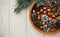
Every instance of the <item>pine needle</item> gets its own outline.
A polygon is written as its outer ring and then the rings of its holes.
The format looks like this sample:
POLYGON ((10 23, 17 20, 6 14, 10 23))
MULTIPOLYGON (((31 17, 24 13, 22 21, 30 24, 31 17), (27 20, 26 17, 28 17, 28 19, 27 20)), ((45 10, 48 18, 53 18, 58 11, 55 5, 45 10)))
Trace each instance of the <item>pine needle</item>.
MULTIPOLYGON (((35 0, 16 0, 17 1, 17 7, 15 8, 15 10, 14 10, 16 13, 20 13, 21 10, 30 6, 32 4, 33 1, 35 1, 35 0)), ((39 6, 40 3, 43 3, 43 0, 36 0, 36 1, 38 5, 37 5, 37 7, 39 6), (42 1, 42 2, 41 2, 42 1)))

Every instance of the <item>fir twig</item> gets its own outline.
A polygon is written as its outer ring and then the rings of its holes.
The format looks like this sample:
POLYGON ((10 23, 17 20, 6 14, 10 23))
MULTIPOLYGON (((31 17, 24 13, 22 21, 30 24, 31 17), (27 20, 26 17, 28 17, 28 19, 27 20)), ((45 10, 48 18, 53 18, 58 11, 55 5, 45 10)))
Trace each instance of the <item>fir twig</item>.
MULTIPOLYGON (((33 1, 35 1, 35 0, 16 0, 17 2, 17 9, 16 7, 14 11, 17 13, 20 13, 21 10, 28 7, 32 4, 33 1)), ((37 4, 38 4, 37 6, 41 5, 40 4, 40 3, 44 3, 43 2, 43 0, 36 0, 37 4), (41 2, 41 1, 42 1, 42 2, 41 2)))

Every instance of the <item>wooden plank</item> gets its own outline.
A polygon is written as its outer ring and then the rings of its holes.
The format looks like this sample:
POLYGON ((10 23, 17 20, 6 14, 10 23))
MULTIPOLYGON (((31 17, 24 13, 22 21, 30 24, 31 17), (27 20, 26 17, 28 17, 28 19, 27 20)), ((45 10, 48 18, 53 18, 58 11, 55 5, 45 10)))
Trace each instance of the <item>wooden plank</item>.
POLYGON ((0 0, 0 37, 9 37, 9 0, 0 0))

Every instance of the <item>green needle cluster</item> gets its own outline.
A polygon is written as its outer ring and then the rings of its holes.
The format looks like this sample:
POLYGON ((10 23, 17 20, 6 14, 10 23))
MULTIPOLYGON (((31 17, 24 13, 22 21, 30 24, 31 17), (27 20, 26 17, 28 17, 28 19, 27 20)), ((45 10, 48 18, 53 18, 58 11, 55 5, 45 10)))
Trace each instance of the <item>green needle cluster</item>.
POLYGON ((43 0, 16 0, 17 4, 16 2, 17 6, 14 11, 17 13, 20 13, 21 10, 28 7, 35 1, 36 1, 38 5, 37 4, 37 8, 42 1, 43 3, 43 0))

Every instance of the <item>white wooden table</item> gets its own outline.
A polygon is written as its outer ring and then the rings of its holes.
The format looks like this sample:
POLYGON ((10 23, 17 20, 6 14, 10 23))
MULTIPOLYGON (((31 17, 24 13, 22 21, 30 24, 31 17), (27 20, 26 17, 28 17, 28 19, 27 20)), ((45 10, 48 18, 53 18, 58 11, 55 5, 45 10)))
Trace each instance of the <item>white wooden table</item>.
POLYGON ((22 10, 21 13, 16 15, 14 12, 15 4, 15 0, 0 0, 0 37, 60 37, 60 33, 55 34, 51 35, 45 35, 41 33, 40 33, 33 28, 30 22, 29 17, 29 9, 31 8, 27 8, 27 10, 25 9, 22 10))

